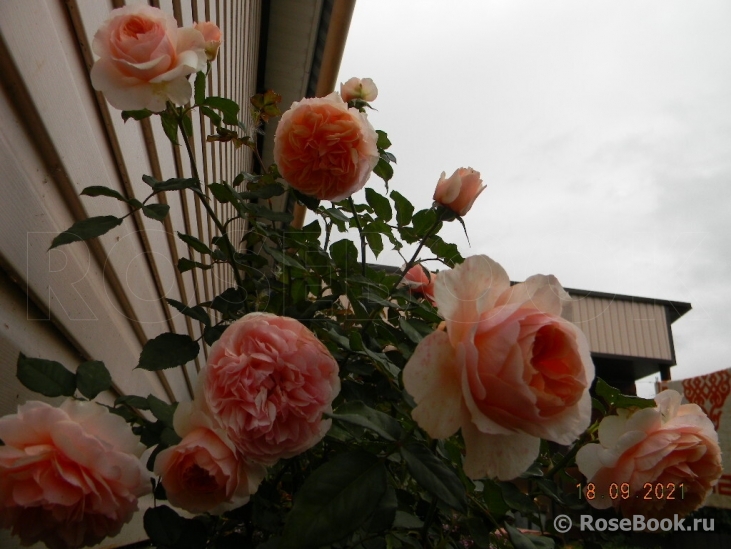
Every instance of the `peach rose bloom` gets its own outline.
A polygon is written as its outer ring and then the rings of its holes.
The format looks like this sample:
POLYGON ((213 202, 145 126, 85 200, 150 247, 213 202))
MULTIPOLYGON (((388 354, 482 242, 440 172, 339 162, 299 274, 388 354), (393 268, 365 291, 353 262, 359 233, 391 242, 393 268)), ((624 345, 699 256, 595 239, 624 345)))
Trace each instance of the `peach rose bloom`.
POLYGON ((206 404, 222 424, 241 457, 267 465, 273 464, 280 459, 294 456, 312 447, 322 439, 330 427, 331 420, 323 420, 323 413, 332 411, 331 403, 340 391, 337 363, 323 344, 301 323, 294 319, 266 313, 250 313, 228 327, 212 348, 207 365, 201 372, 206 404))
POLYGON ((485 188, 480 177, 480 173, 470 168, 458 168, 450 178, 446 179, 446 173, 442 172, 441 176, 434 193, 433 199, 437 202, 450 209, 461 216, 466 215, 469 211, 477 198, 485 188))
POLYGON ((144 447, 124 420, 96 403, 68 399, 57 408, 38 401, 30 401, 18 407, 18 413, 0 418, 0 437, 5 445, 0 447, 0 527, 12 529, 12 534, 19 536, 23 546, 41 541, 52 549, 91 546, 119 533, 122 526, 130 520, 137 509, 137 499, 151 490, 150 477, 140 459, 144 447))
POLYGON ((237 458, 235 447, 223 429, 207 409, 199 382, 195 402, 180 403, 175 411, 174 421, 175 431, 183 438, 179 444, 160 452, 155 461, 154 472, 160 476, 168 499, 171 504, 192 513, 205 513, 220 514, 246 504, 266 474, 265 467, 237 458))
POLYGON ((205 22, 195 23, 194 28, 202 33, 205 41, 205 52, 208 61, 213 61, 217 56, 218 51, 222 41, 222 33, 219 27, 215 23, 208 21, 205 22))
POLYGON ((178 28, 175 19, 161 10, 142 4, 134 4, 113 10, 110 17, 95 34, 92 45, 93 52, 100 57, 91 69, 91 80, 94 88, 103 92, 111 105, 122 110, 148 109, 155 112, 164 111, 168 100, 178 105, 183 105, 189 101, 192 91, 188 76, 206 68, 205 40, 201 32, 193 28, 178 28))
POLYGON ((515 478, 528 469, 538 455, 541 438, 569 445, 589 426, 591 411, 589 388, 595 375, 585 336, 577 327, 561 318, 562 303, 569 298, 554 276, 535 275, 524 282, 511 287, 508 276, 501 266, 486 256, 472 256, 454 269, 440 272, 434 284, 434 298, 440 314, 445 320, 446 331, 435 331, 420 342, 404 370, 404 385, 417 404, 412 413, 413 418, 433 438, 448 438, 461 429, 466 448, 464 470, 470 478, 495 477, 504 480, 515 478))
POLYGON ((361 79, 354 77, 343 84, 341 82, 340 93, 343 101, 347 102, 359 99, 360 100, 368 102, 374 101, 377 97, 378 93, 378 89, 372 79, 368 78, 361 79))
POLYGON ((347 198, 364 186, 379 159, 377 147, 377 134, 363 113, 354 108, 349 108, 336 92, 325 97, 308 99, 293 103, 292 107, 283 114, 276 131, 274 141, 274 159, 283 178, 295 189, 322 200, 338 201, 347 198))
POLYGON ((434 282, 437 274, 430 272, 420 265, 415 265, 404 275, 403 284, 409 288, 412 294, 418 295, 422 295, 433 303, 434 301, 434 282))
POLYGON ((614 506, 625 516, 640 514, 648 518, 672 518, 675 514, 683 516, 700 507, 722 474, 721 451, 713 424, 697 404, 681 404, 681 394, 672 390, 665 390, 654 397, 658 407, 632 411, 619 409, 617 415, 604 417, 599 427, 599 443, 586 445, 578 451, 576 461, 580 471, 587 477, 587 481, 595 484, 597 497, 589 502, 594 508, 603 509, 614 506), (609 486, 614 483, 620 487, 624 483, 629 484, 629 498, 610 499, 609 486), (662 498, 657 498, 654 492, 658 484, 662 484, 662 498))

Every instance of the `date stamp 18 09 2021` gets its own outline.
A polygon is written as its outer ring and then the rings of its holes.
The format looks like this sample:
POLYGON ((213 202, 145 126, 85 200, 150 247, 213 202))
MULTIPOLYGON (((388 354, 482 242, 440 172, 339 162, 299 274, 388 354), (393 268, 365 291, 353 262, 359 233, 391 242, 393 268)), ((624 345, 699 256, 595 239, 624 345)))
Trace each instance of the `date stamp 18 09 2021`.
POLYGON ((645 483, 641 490, 632 490, 629 483, 614 483, 610 484, 606 492, 601 491, 594 483, 580 484, 575 485, 579 494, 579 498, 584 498, 588 500, 603 499, 608 499, 615 500, 622 499, 665 500, 684 499, 685 495, 685 487, 683 483, 645 483))

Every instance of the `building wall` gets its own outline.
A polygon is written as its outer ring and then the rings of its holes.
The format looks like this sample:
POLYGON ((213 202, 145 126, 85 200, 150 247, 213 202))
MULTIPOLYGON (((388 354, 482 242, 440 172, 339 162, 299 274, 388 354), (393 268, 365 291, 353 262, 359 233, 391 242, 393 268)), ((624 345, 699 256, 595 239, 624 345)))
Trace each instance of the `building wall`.
MULTIPOLYGON (((158 119, 123 122, 118 111, 90 86, 89 72, 93 59, 90 46, 95 32, 111 10, 124 2, 95 0, 5 0, 0 3, 0 261, 0 416, 16 411, 18 405, 37 396, 24 389, 14 376, 18 354, 56 360, 73 370, 83 360, 104 360, 115 381, 114 389, 100 399, 110 403, 120 394, 153 394, 167 401, 190 399, 197 372, 207 359, 203 349, 196 362, 157 374, 135 369, 144 341, 168 330, 199 338, 202 326, 168 306, 163 296, 191 304, 211 299, 233 283, 229 274, 222 270, 177 272, 177 258, 203 259, 175 236, 176 231, 191 234, 208 243, 214 232, 197 197, 172 191, 163 197, 171 211, 164 225, 141 215, 127 217, 122 225, 94 242, 76 243, 47 251, 53 238, 78 220, 97 215, 126 215, 128 206, 111 198, 79 197, 80 190, 91 185, 108 186, 127 196, 143 200, 150 188, 140 179, 144 173, 162 179, 192 175, 185 151, 168 143, 158 119)), ((152 3, 174 15, 182 26, 207 19, 216 22, 224 33, 224 44, 213 68, 208 93, 236 99, 242 106, 242 118, 248 116, 248 98, 255 92, 262 0, 162 0, 152 3)), ((233 179, 238 172, 251 169, 250 150, 203 141, 211 127, 195 113, 193 118, 195 155, 204 183, 233 179)), ((127 543, 143 537, 140 519, 114 543, 127 543)), ((0 547, 14 547, 18 542, 0 529, 0 547)), ((232 213, 223 209, 218 215, 225 219, 232 213)))

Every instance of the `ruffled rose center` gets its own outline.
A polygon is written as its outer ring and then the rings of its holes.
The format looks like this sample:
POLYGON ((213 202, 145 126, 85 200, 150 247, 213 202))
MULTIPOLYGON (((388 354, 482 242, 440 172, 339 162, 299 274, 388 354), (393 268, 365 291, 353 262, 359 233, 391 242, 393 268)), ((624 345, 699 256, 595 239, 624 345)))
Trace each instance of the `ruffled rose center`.
POLYGON ((188 463, 184 468, 181 477, 183 483, 187 490, 193 493, 204 494, 212 493, 219 489, 219 485, 215 477, 197 463, 188 463))

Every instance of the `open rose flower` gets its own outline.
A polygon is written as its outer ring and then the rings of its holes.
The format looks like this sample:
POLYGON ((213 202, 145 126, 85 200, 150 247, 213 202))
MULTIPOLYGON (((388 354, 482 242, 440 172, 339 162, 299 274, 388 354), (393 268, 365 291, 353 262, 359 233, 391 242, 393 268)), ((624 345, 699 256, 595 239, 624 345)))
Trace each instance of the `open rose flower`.
POLYGON ((423 296, 433 303, 434 301, 434 283, 437 275, 428 271, 420 265, 415 265, 404 274, 403 284, 408 287, 412 294, 423 296))
POLYGON ((603 509, 613 506, 621 511, 625 517, 640 514, 648 518, 672 518, 675 514, 683 516, 700 507, 722 474, 721 454, 717 434, 711 421, 697 404, 681 404, 681 394, 667 389, 654 397, 658 407, 633 411, 619 409, 617 415, 604 417, 599 427, 599 443, 589 444, 579 450, 576 459, 579 469, 595 487, 595 494, 608 494, 612 483, 620 487, 627 482, 630 498, 595 497, 588 502, 596 508, 603 509), (655 492, 661 484, 663 497, 657 497, 655 492), (650 488, 650 499, 644 498, 650 488))
POLYGON ((181 106, 189 101, 192 91, 188 76, 206 68, 206 45, 203 34, 194 28, 178 28, 174 18, 160 10, 143 4, 134 4, 113 10, 110 17, 99 29, 93 38, 92 49, 99 58, 91 69, 91 80, 94 88, 103 92, 110 104, 119 109, 126 110, 148 109, 155 112, 165 110, 167 100, 181 106))
POLYGON ((450 209, 460 216, 466 215, 469 211, 477 198, 485 188, 479 173, 471 168, 459 168, 452 176, 447 179, 444 171, 441 176, 434 193, 433 199, 440 204, 450 209))
POLYGON ((199 31, 203 35, 205 42, 205 52, 208 61, 213 61, 216 57, 222 41, 222 34, 220 28, 213 22, 206 21, 204 22, 195 23, 194 28, 199 31))
POLYGON ((164 450, 155 458, 154 472, 161 478, 169 503, 192 513, 210 513, 219 514, 246 504, 266 474, 264 467, 236 456, 236 449, 221 426, 207 408, 202 392, 198 390, 194 402, 179 403, 175 413, 174 420, 175 431, 183 438, 180 443, 164 450))
POLYGON ((201 372, 206 404, 225 428, 229 437, 242 457, 268 465, 275 463, 278 459, 292 457, 310 448, 320 441, 330 427, 331 420, 323 420, 323 413, 332 411, 331 403, 340 391, 337 363, 317 337, 296 319, 265 313, 250 313, 228 327, 212 348, 207 365, 201 372))
POLYGON ((378 89, 372 79, 368 78, 361 79, 354 77, 343 84, 341 82, 340 93, 342 99, 346 102, 357 100, 368 102, 374 101, 377 97, 378 93, 378 89))
POLYGON ((364 186, 379 159, 377 147, 377 134, 363 113, 354 108, 349 108, 336 92, 325 97, 308 99, 293 103, 292 107, 283 114, 276 131, 274 141, 274 159, 282 176, 295 189, 322 200, 338 201, 347 198, 364 186))
POLYGON ((577 327, 561 318, 562 300, 568 297, 554 276, 537 275, 511 288, 508 276, 501 266, 486 256, 473 256, 452 270, 440 272, 434 284, 435 303, 446 324, 446 331, 435 331, 420 342, 403 372, 404 386, 417 403, 412 416, 433 438, 447 438, 461 428, 466 447, 465 471, 471 478, 496 477, 505 480, 516 477, 528 469, 538 455, 541 437, 564 445, 573 442, 589 425, 591 410, 589 388, 595 374, 585 336, 577 327))
POLYGON ((12 529, 25 546, 41 541, 52 549, 95 545, 106 537, 118 534, 122 526, 130 520, 137 509, 137 498, 151 491, 150 477, 139 458, 145 448, 123 419, 98 404, 68 399, 57 408, 36 400, 18 407, 18 413, 0 418, 0 437, 5 445, 0 447, 0 527, 12 529))

